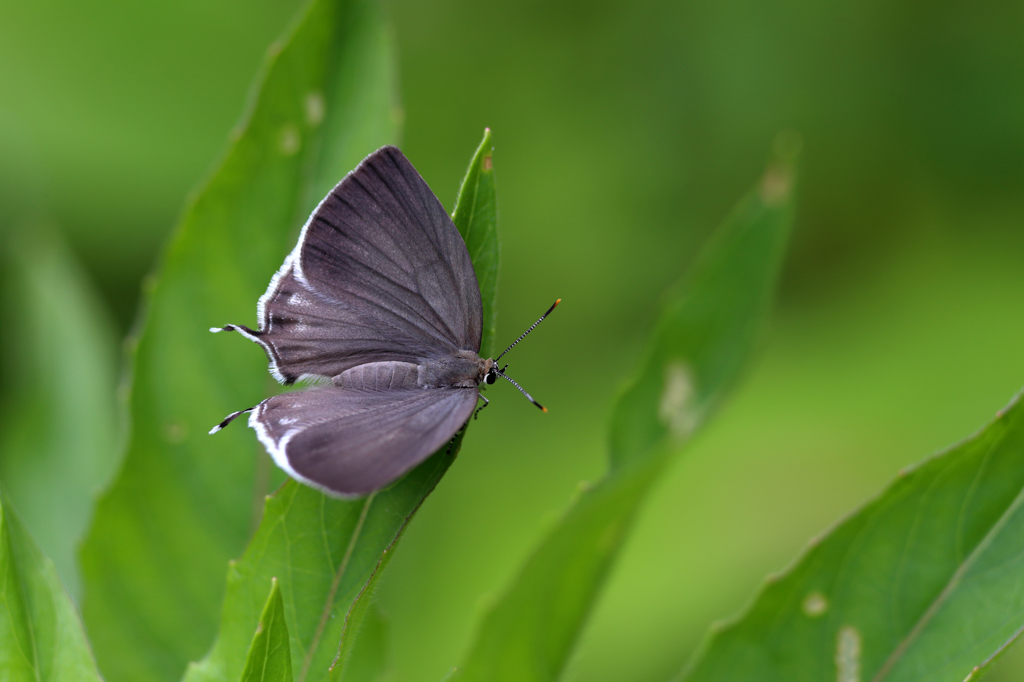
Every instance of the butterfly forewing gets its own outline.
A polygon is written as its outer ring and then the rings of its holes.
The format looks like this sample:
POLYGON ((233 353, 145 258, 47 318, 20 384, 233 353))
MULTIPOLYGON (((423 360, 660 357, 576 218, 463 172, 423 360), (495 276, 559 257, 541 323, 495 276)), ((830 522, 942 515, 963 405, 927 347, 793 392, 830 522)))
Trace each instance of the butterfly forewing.
POLYGON ((276 278, 272 296, 263 308, 263 330, 255 333, 254 339, 262 344, 271 360, 271 372, 282 382, 289 383, 306 376, 333 377, 358 364, 389 360, 416 361, 418 357, 430 356, 419 338, 380 323, 373 317, 333 301, 328 301, 321 295, 309 289, 295 278, 295 265, 286 262, 286 267, 276 278))
POLYGON ((466 246, 445 210, 407 159, 395 147, 384 147, 370 155, 321 202, 304 228, 300 240, 260 302, 260 330, 250 334, 267 349, 275 376, 288 384, 305 375, 332 377, 358 364, 387 360, 411 361, 450 354, 458 350, 479 350, 482 325, 481 300, 477 281, 466 246))

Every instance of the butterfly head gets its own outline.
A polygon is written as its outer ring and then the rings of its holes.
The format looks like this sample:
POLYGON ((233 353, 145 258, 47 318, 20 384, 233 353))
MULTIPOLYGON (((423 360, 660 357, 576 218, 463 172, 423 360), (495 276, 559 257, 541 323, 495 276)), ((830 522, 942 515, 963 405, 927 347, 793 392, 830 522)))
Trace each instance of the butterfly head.
POLYGON ((484 382, 489 385, 496 383, 498 376, 504 376, 504 371, 507 367, 507 364, 499 370, 497 364, 492 361, 487 361, 491 363, 484 377, 484 382))

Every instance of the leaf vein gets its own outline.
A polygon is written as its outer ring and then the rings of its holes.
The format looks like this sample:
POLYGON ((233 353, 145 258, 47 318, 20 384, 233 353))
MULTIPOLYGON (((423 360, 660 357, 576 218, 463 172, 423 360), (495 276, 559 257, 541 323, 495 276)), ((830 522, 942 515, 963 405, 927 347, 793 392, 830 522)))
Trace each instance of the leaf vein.
POLYGON ((304 682, 321 637, 331 614, 337 590, 359 538, 371 504, 376 494, 375 492, 367 497, 356 525, 353 531, 343 559, 336 572, 326 599, 317 627, 310 645, 305 654, 303 665, 300 675, 296 678, 296 682, 304 682))

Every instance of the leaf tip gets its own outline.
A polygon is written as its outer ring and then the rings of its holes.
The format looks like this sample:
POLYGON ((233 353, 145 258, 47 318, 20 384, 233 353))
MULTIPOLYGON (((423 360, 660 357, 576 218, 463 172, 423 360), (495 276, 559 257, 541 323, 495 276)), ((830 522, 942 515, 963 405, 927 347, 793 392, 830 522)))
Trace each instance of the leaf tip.
POLYGON ((783 131, 777 135, 774 142, 772 159, 761 180, 759 191, 762 202, 768 207, 777 207, 789 201, 792 192, 795 163, 802 147, 802 137, 794 131, 783 131))
POLYGON ((492 161, 493 147, 491 141, 492 130, 488 127, 485 127, 484 134, 479 147, 480 150, 484 150, 480 163, 481 171, 485 173, 492 172, 493 168, 493 159, 492 161))

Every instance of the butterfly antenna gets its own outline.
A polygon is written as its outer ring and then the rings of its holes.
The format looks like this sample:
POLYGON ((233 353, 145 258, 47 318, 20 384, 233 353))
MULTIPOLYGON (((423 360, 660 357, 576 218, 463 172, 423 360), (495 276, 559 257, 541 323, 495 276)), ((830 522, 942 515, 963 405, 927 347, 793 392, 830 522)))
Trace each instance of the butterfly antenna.
MULTIPOLYGON (((499 355, 494 359, 495 363, 503 356, 507 353, 544 320, 557 306, 559 304, 561 299, 558 299, 539 319, 507 348, 499 355)), ((524 389, 520 388, 521 392, 524 389)), ((530 396, 526 394, 528 398, 530 396)))
POLYGON ((539 403, 515 381, 506 375, 497 371, 497 375, 507 380, 515 386, 524 396, 545 413, 549 412, 544 406, 539 403))

